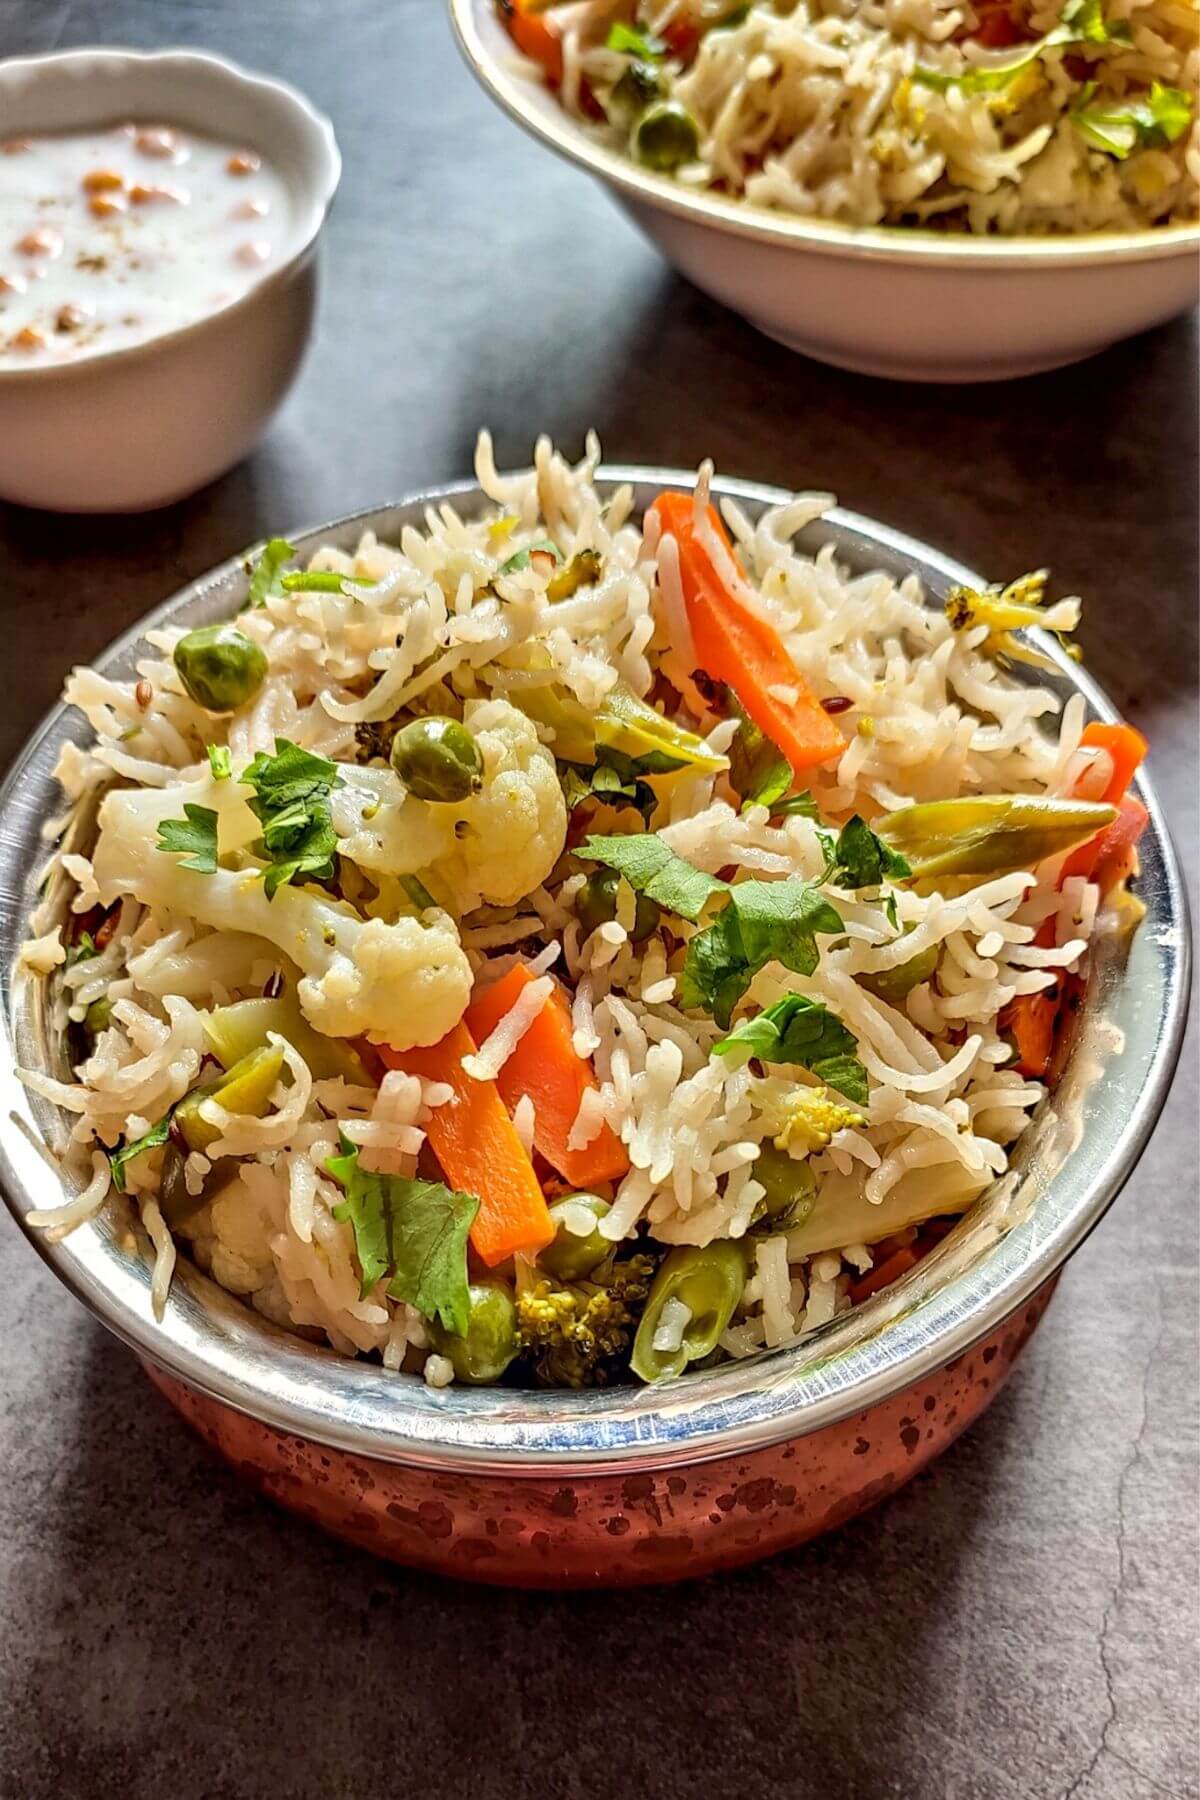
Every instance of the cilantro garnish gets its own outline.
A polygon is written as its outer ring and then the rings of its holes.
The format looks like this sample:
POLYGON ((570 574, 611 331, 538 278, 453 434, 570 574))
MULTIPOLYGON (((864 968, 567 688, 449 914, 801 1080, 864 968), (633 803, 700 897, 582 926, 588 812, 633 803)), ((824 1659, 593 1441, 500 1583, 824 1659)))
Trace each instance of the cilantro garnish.
POLYGON ((159 823, 156 850, 183 854, 179 867, 210 875, 217 870, 218 816, 215 810, 190 803, 184 803, 185 819, 166 819, 159 823))
POLYGON ((296 553, 292 544, 282 537, 275 537, 268 540, 249 573, 246 606, 254 608, 264 605, 269 595, 279 591, 278 580, 282 568, 296 553))
POLYGON ((98 955, 99 951, 91 932, 83 930, 67 952, 64 966, 69 968, 83 961, 92 959, 98 955))
POLYGON ((637 810, 647 825, 657 803, 657 797, 650 785, 636 773, 638 761, 598 746, 596 764, 592 766, 566 763, 560 764, 560 781, 568 808, 572 811, 585 801, 594 799, 615 809, 630 808, 637 810))
POLYGON ((755 1056, 764 1062, 794 1064, 807 1069, 825 1083, 858 1104, 865 1105, 869 1097, 867 1072, 856 1056, 857 1039, 824 1004, 791 993, 751 1018, 741 1021, 713 1050, 724 1058, 735 1054, 743 1061, 755 1056))
POLYGON ((388 1296, 412 1305, 425 1319, 439 1318, 446 1330, 461 1337, 470 1321, 466 1239, 479 1207, 478 1198, 423 1179, 369 1173, 360 1168, 358 1148, 342 1136, 340 1155, 327 1160, 325 1167, 344 1189, 347 1198, 333 1210, 335 1218, 351 1223, 361 1270, 361 1292, 364 1297, 379 1280, 389 1275, 388 1296))
POLYGON ((774 812, 793 782, 791 766, 779 748, 744 711, 732 689, 725 688, 724 696, 728 709, 739 717, 738 729, 729 750, 729 777, 731 784, 741 799, 743 812, 753 805, 764 805, 774 812))
POLYGON ((167 1141, 170 1132, 173 1108, 140 1137, 115 1151, 107 1152, 113 1183, 120 1192, 125 1192, 125 1171, 128 1164, 145 1152, 163 1146, 167 1141))
POLYGON ((497 573, 502 575, 517 572, 528 567, 532 553, 539 552, 551 555, 556 563, 561 561, 561 554, 556 546, 549 540, 543 538, 516 552, 499 566, 497 573))
POLYGON ((658 836, 649 833, 632 836, 590 836, 576 852, 583 860, 596 861, 614 869, 628 881, 635 891, 646 895, 664 909, 696 923, 711 894, 728 890, 725 882, 696 868, 673 853, 658 836))
POLYGON ((1188 127, 1193 113, 1193 98, 1185 91, 1153 82, 1145 99, 1096 105, 1090 104, 1099 84, 1093 81, 1087 83, 1069 116, 1074 127, 1089 145, 1122 161, 1138 148, 1163 147, 1176 141, 1188 127))
POLYGON ((660 59, 667 53, 668 45, 664 40, 651 32, 641 32, 623 21, 615 21, 610 27, 605 43, 606 49, 652 62, 660 59))
POLYGON ((275 738, 275 755, 258 754, 240 778, 256 792, 249 805, 263 826, 263 836, 255 847, 269 862, 264 878, 267 897, 272 898, 279 887, 304 874, 324 879, 331 875, 338 841, 330 816, 329 795, 340 779, 335 763, 307 752, 285 738, 275 738))
POLYGON ((1104 16, 1102 0, 1068 0, 1061 13, 1059 23, 1042 37, 1022 47, 1017 54, 1004 60, 978 64, 957 75, 918 64, 913 69, 912 80, 939 92, 957 90, 967 95, 1002 92, 1052 48, 1084 43, 1100 46, 1127 45, 1131 42, 1129 26, 1123 21, 1109 23, 1104 16))
POLYGON ((811 975, 820 959, 816 935, 832 935, 845 929, 842 917, 814 885, 795 877, 780 881, 745 881, 729 889, 729 903, 713 922, 690 940, 680 978, 680 1004, 709 1011, 722 1028, 727 1027, 733 1011, 759 970, 773 960, 800 974, 811 975))
POLYGON ((855 814, 840 831, 833 852, 833 864, 828 877, 836 885, 844 889, 878 888, 887 880, 899 880, 912 874, 910 864, 900 853, 892 849, 870 829, 859 815, 855 814))

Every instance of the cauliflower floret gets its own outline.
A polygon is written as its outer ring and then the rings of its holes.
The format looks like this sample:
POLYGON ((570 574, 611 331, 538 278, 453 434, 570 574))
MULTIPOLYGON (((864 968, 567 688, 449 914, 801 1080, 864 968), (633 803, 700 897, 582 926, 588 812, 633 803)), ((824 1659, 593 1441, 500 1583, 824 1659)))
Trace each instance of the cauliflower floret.
POLYGON ((270 1242, 276 1228, 269 1211, 248 1184, 237 1178, 224 1185, 214 1198, 182 1225, 182 1234, 192 1239, 198 1261, 222 1287, 235 1294, 252 1295, 270 1282, 276 1270, 270 1242))
POLYGON ((534 724, 507 700, 495 699, 467 703, 463 721, 476 740, 484 765, 482 790, 470 799, 457 804, 426 802, 405 794, 396 776, 379 768, 342 767, 345 786, 332 794, 331 811, 341 853, 367 872, 431 876, 461 916, 483 903, 514 904, 546 879, 562 851, 566 832, 566 810, 552 754, 539 741, 534 724))
POLYGON ((399 1049, 434 1044, 458 1023, 469 999, 472 975, 452 921, 442 912, 428 911, 420 918, 363 921, 348 907, 311 887, 281 886, 270 900, 257 873, 224 869, 207 874, 182 867, 177 857, 154 848, 159 823, 181 815, 185 800, 209 799, 201 782, 169 788, 113 790, 101 805, 94 868, 105 904, 129 893, 146 905, 179 912, 215 929, 253 933, 277 945, 304 973, 297 990, 303 1012, 316 1029, 332 1037, 363 1035, 399 1049))
POLYGON ((776 1147, 801 1157, 824 1150, 838 1129, 860 1127, 865 1123, 863 1115, 834 1095, 825 1086, 801 1087, 795 1089, 786 1104, 785 1118, 774 1140, 776 1147))
POLYGON ((474 736, 484 760, 484 783, 479 795, 452 810, 467 829, 456 833, 452 854, 439 860, 436 871, 452 890, 459 913, 469 912, 483 900, 499 905, 513 905, 546 880, 563 850, 568 816, 552 753, 542 745, 532 722, 506 700, 494 699, 468 703, 463 720, 474 736))

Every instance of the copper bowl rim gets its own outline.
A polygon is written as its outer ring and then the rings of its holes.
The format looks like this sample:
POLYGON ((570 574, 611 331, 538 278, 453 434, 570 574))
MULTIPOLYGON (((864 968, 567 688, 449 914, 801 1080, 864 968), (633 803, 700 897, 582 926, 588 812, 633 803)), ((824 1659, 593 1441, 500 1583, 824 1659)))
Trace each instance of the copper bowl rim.
MULTIPOLYGON (((959 1356, 1024 1304, 1079 1246, 1128 1180, 1165 1102, 1186 1022, 1190 952, 1186 899, 1175 854, 1150 782, 1137 784, 1150 815, 1138 888, 1148 913, 1130 944, 1098 954, 1076 1042, 1059 1088, 1039 1109, 1006 1175, 985 1192, 938 1250, 892 1288, 784 1349, 682 1379, 666 1389, 614 1388, 580 1394, 452 1387, 441 1391, 310 1344, 269 1324, 182 1259, 161 1324, 149 1309, 149 1260, 140 1230, 113 1208, 55 1244, 28 1226, 24 1215, 59 1198, 30 1134, 62 1134, 57 1109, 27 1095, 13 1074, 14 1062, 55 1069, 58 1052, 48 1033, 43 983, 19 976, 17 957, 44 856, 39 827, 60 805, 51 773, 63 743, 87 741, 87 723, 59 703, 34 732, 0 792, 0 1034, 0 1183, 11 1211, 55 1274, 110 1331, 177 1379, 275 1429, 353 1454, 433 1468, 532 1476, 670 1467, 745 1452, 834 1425, 901 1391, 959 1356)), ((850 569, 916 573, 934 601, 955 584, 984 585, 970 570, 915 540, 846 510, 835 509, 796 536, 805 550, 831 542, 850 569)), ((200 623, 229 614, 245 590, 245 551, 187 586, 113 643, 94 665, 111 674, 128 673, 146 629, 172 622, 200 623)), ((463 481, 288 535, 302 551, 321 542, 352 542, 368 527, 387 537, 432 504, 451 502, 468 512, 483 501, 476 483, 463 481)), ((1063 697, 1081 691, 1095 716, 1117 717, 1105 694, 1050 640, 1037 636, 1056 671, 1046 679, 1063 697)), ((602 465, 598 484, 632 483, 638 510, 664 485, 692 488, 695 472, 602 465)), ((754 514, 791 497, 777 488, 722 478, 713 487, 754 514)))

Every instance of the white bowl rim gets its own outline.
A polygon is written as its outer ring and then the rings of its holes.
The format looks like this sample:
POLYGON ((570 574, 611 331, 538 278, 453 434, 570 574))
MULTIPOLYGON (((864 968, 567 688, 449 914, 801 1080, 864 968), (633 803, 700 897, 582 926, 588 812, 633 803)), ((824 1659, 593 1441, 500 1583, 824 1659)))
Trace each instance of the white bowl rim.
MULTIPOLYGON (((536 1476, 669 1467, 737 1454, 842 1422, 910 1387, 965 1352, 1034 1297, 1096 1225, 1133 1171, 1167 1097, 1186 1022, 1190 961, 1187 900, 1176 856, 1151 784, 1139 776, 1137 787, 1151 817, 1143 847, 1143 894, 1150 912, 1136 938, 1141 977, 1115 982, 1141 1038, 1105 1067, 1106 1095, 1084 1089, 1086 1137, 1046 1179, 1040 1138, 1008 1190, 1038 1186, 1037 1205, 1010 1223, 1004 1206, 977 1229, 969 1213, 949 1239, 894 1286, 790 1346, 658 1388, 624 1387, 572 1392, 453 1387, 438 1391, 273 1327, 186 1264, 159 1324, 149 1313, 149 1265, 121 1249, 103 1215, 56 1244, 28 1225, 23 1215, 39 1202, 17 1167, 33 1155, 17 1116, 34 1119, 45 1103, 32 1104, 0 1054, 0 1186, 17 1222, 64 1285, 137 1354, 212 1398, 272 1427, 358 1456, 443 1469, 536 1476)), ((0 987, 26 929, 26 908, 43 855, 37 830, 54 789, 46 774, 63 740, 87 741, 87 727, 59 701, 31 735, 0 790, 0 987)), ((846 546, 859 539, 877 567, 902 565, 936 593, 961 584, 982 586, 980 576, 923 543, 856 513, 834 508, 807 531, 846 546)), ((105 669, 125 667, 147 630, 186 616, 193 624, 229 615, 244 587, 250 548, 193 581, 121 634, 94 661, 105 669)), ((444 501, 469 511, 483 496, 471 479, 422 490, 398 501, 287 535, 303 552, 340 533, 389 532, 444 501)), ((1094 716, 1118 717, 1101 688, 1046 634, 1035 634, 1065 691, 1081 692, 1094 716)), ((608 490, 628 481, 637 492, 695 485, 695 471, 603 464, 595 480, 608 490)), ((720 476, 712 490, 757 510, 792 498, 776 487, 720 476)), ((11 1051, 10 994, 0 993, 0 1052, 11 1051)), ((976 1205, 1005 1188, 1004 1177, 976 1205)))
POLYGON ((258 73, 219 53, 182 47, 153 50, 126 49, 109 46, 80 46, 48 53, 0 61, 0 91, 17 80, 36 81, 42 71, 68 66, 73 62, 150 67, 167 64, 196 66, 210 70, 249 95, 271 93, 290 107, 308 133, 323 166, 321 180, 306 190, 307 207, 298 220, 294 242, 285 260, 269 269, 226 304, 171 329, 132 344, 92 349, 64 363, 0 367, 0 385, 77 379, 103 365, 104 369, 146 358, 202 334, 232 318, 268 291, 284 282, 309 253, 322 230, 341 179, 342 160, 332 122, 298 88, 283 79, 258 73))
POLYGON ((593 138, 557 103, 552 111, 532 106, 531 92, 550 92, 537 80, 520 74, 522 59, 514 45, 511 61, 493 56, 478 27, 477 14, 491 11, 495 0, 447 0, 458 47, 476 79, 517 124, 562 157, 588 170, 629 200, 720 231, 769 245, 855 260, 959 268, 984 266, 1009 270, 1109 265, 1115 262, 1150 262, 1200 250, 1200 223, 1175 224, 1129 232, 1110 231, 1045 238, 1029 235, 995 238, 943 233, 917 227, 855 227, 832 221, 809 220, 681 186, 669 178, 643 169, 593 138))

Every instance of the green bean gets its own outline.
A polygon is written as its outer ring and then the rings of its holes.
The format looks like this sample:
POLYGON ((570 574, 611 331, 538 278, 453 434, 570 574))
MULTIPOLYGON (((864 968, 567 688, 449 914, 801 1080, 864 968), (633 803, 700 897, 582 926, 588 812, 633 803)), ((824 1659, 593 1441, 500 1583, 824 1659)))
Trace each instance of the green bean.
MULTIPOLYGON (((616 918, 618 885, 621 878, 616 870, 600 867, 590 875, 576 897, 576 912, 585 932, 590 933, 600 926, 616 918)), ((634 943, 641 943, 657 929, 661 916, 661 908, 646 895, 637 894, 631 938, 634 943)))
POLYGON ((651 105, 641 114, 633 128, 632 149, 638 161, 657 172, 670 173, 698 156, 700 138, 699 127, 690 112, 675 100, 660 100, 651 105))
POLYGON ((539 1253, 538 1260, 543 1269, 558 1280, 575 1281, 590 1276, 612 1253, 614 1245, 601 1235, 597 1225, 610 1212, 610 1203, 599 1196, 585 1191, 561 1196, 548 1209, 556 1230, 555 1238, 539 1253), (592 1227, 579 1236, 576 1228, 587 1216, 593 1220, 592 1227))
POLYGON ((398 731, 393 738, 390 753, 392 766, 411 794, 421 800, 438 803, 458 803, 479 792, 482 785, 483 761, 474 737, 459 721, 438 714, 416 718, 398 731))
POLYGON ((185 691, 196 704, 211 712, 229 712, 245 704, 256 695, 266 675, 268 664, 264 651, 233 625, 227 623, 200 628, 188 633, 174 646, 173 661, 185 691))
POLYGON ((716 1347, 741 1298, 746 1278, 745 1251, 731 1240, 719 1240, 703 1248, 685 1246, 672 1249, 656 1273, 637 1332, 630 1361, 633 1372, 647 1384, 680 1375, 689 1363, 705 1359, 716 1347), (672 1299, 682 1302, 690 1312, 677 1350, 657 1350, 653 1340, 662 1323, 664 1307, 672 1299))
POLYGON ((219 1080, 191 1090, 175 1109, 174 1125, 192 1151, 206 1152, 222 1134, 221 1129, 202 1116, 200 1109, 203 1100, 214 1099, 228 1112, 259 1118, 265 1114, 283 1068, 283 1050, 277 1045, 264 1045, 234 1064, 219 1080))
POLYGON ((486 1385, 498 1381, 518 1352, 515 1303, 509 1289, 497 1279, 470 1284, 469 1290, 469 1318, 466 1332, 461 1336, 448 1332, 435 1320, 427 1322, 426 1329, 436 1351, 451 1360, 457 1380, 470 1385, 486 1385))
POLYGON ((158 1202, 163 1218, 170 1229, 176 1230, 204 1205, 208 1196, 204 1188, 195 1194, 189 1192, 186 1184, 184 1155, 175 1143, 169 1141, 163 1153, 159 1183, 158 1202))
POLYGON ((271 1031, 286 1039, 305 1060, 315 1080, 343 1078, 353 1086, 374 1086, 362 1058, 348 1040, 329 1038, 316 1031, 303 1016, 294 988, 290 986, 280 994, 269 998, 248 999, 217 1008, 203 1015, 203 1027, 207 1047, 227 1071, 252 1052, 266 1046, 271 1031))
POLYGON ((1045 858, 1067 851, 1095 836, 1116 818, 1115 808, 1105 804, 1040 795, 978 795, 911 805, 888 814, 874 825, 878 836, 908 860, 913 878, 999 874, 1033 867, 1045 858))
POLYGON ((812 1209, 816 1191, 816 1180, 807 1160, 794 1158, 785 1150, 767 1144, 762 1147, 752 1169, 753 1176, 765 1189, 760 1217, 769 1221, 774 1231, 786 1230, 802 1222, 812 1209))

